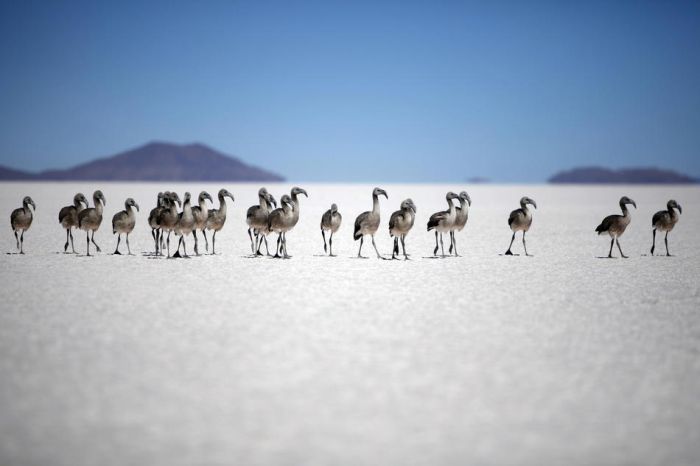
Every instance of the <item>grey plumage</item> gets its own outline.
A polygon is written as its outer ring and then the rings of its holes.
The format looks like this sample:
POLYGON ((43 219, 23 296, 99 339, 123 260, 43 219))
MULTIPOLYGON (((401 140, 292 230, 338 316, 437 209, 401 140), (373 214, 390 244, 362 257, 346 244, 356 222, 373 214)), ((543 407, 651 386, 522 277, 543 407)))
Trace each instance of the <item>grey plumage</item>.
POLYGON ((288 253, 286 245, 286 233, 294 227, 294 204, 292 198, 285 194, 280 198, 281 207, 273 210, 268 217, 268 229, 269 231, 278 233, 275 258, 281 257, 287 259, 291 257, 288 253))
POLYGON ((596 227, 595 231, 600 235, 607 232, 611 238, 610 248, 608 257, 611 258, 613 246, 616 243, 618 247, 621 257, 628 258, 623 253, 619 242, 619 238, 625 231, 631 220, 631 216, 626 205, 630 204, 637 208, 635 201, 626 196, 624 196, 620 199, 619 204, 623 214, 621 215, 610 215, 604 218, 602 222, 596 227))
POLYGON ((682 214, 682 207, 674 200, 669 200, 667 204, 667 209, 655 213, 652 219, 653 234, 653 238, 651 250, 651 255, 654 256, 655 246, 655 238, 657 230, 665 232, 664 242, 666 249, 666 255, 671 257, 668 247, 668 235, 670 231, 672 231, 679 219, 679 214, 682 214), (674 211, 678 209, 678 214, 674 211))
POLYGON ((208 212, 209 210, 206 202, 207 200, 213 203, 213 199, 209 193, 205 191, 201 191, 198 197, 198 205, 191 207, 194 220, 193 234, 195 241, 195 245, 194 249, 196 255, 199 255, 197 231, 201 231, 205 239, 205 250, 208 251, 208 242, 206 238, 205 231, 208 218, 208 212))
POLYGON ((118 239, 114 254, 117 255, 121 254, 119 251, 119 246, 121 238, 121 234, 125 234, 128 253, 131 256, 129 240, 129 234, 134 230, 136 219, 134 208, 139 212, 139 205, 131 198, 127 198, 125 202, 125 210, 119 212, 114 215, 112 219, 112 224, 113 234, 118 234, 118 239))
POLYGON ((355 240, 360 240, 360 244, 358 252, 358 257, 363 257, 361 251, 365 235, 371 235, 372 243, 378 258, 381 258, 375 243, 374 236, 379 227, 380 221, 379 195, 383 195, 388 199, 386 191, 377 187, 372 191, 373 207, 372 211, 364 212, 357 217, 355 221, 353 236, 355 240))
MULTIPOLYGON (((226 221, 227 207, 225 198, 229 197, 233 203, 235 201, 233 196, 227 189, 220 189, 218 193, 219 209, 210 209, 207 216, 206 230, 213 230, 212 239, 212 254, 215 254, 215 241, 216 233, 222 229, 226 221)), ((206 240, 206 233, 204 233, 205 237, 206 240)))
POLYGON ((290 193, 290 197, 293 209, 292 222, 292 227, 294 227, 298 222, 300 215, 300 205, 298 195, 302 194, 308 198, 308 194, 304 189, 297 187, 293 187, 290 193))
POLYGON ((194 229, 195 223, 194 217, 191 204, 191 194, 187 191, 184 196, 183 205, 183 209, 178 216, 178 220, 173 231, 179 236, 178 246, 176 252, 172 257, 188 257, 186 250, 186 236, 190 235, 194 229), (183 249, 183 255, 180 254, 180 245, 183 249))
POLYGON ((472 200, 466 191, 461 191, 458 197, 460 204, 456 209, 454 228, 450 231, 451 241, 449 252, 451 254, 454 246, 455 256, 459 256, 457 251, 456 232, 460 232, 465 226, 468 220, 469 210, 472 200))
POLYGON ((101 250, 94 239, 95 232, 98 230, 101 224, 103 216, 103 210, 106 203, 105 197, 100 190, 96 190, 93 194, 93 201, 94 207, 82 210, 78 215, 78 225, 80 229, 86 231, 87 243, 86 255, 90 256, 89 246, 91 241, 99 253, 101 250), (93 235, 89 235, 91 231, 93 235))
POLYGON ((78 214, 85 208, 89 206, 87 198, 81 193, 77 193, 73 199, 73 205, 63 207, 59 212, 58 219, 60 224, 66 231, 66 241, 64 245, 64 253, 67 252, 67 248, 70 242, 73 253, 76 253, 73 240, 72 229, 78 227, 78 214))
POLYGON ((414 224, 417 209, 413 201, 410 198, 403 201, 400 206, 400 210, 393 212, 389 221, 389 230, 390 236, 394 238, 394 245, 392 251, 392 259, 396 259, 396 255, 399 254, 399 239, 401 242, 405 259, 408 260, 408 255, 405 246, 405 240, 406 236, 412 228, 414 224))
POLYGON ((326 241, 325 232, 330 230, 329 243, 330 251, 329 256, 333 257, 332 248, 332 240, 333 234, 337 232, 341 225, 342 221, 342 216, 338 210, 337 205, 333 203, 330 209, 325 212, 322 217, 320 226, 324 243, 324 252, 328 252, 326 241))
POLYGON ((20 254, 24 254, 23 249, 23 236, 25 231, 29 229, 33 221, 33 213, 29 206, 36 210, 36 205, 30 196, 24 196, 22 203, 22 207, 12 211, 10 218, 11 225, 16 241, 16 246, 20 254), (20 236, 18 238, 18 232, 20 232, 20 236))
POLYGON ((458 195, 451 191, 446 194, 446 200, 448 204, 448 210, 436 212, 429 219, 427 226, 427 231, 435 230, 435 236, 436 244, 434 250, 435 257, 439 248, 438 243, 438 235, 439 237, 439 243, 442 248, 442 257, 445 257, 443 238, 443 233, 453 231, 455 225, 456 215, 456 208, 452 201, 454 199, 459 199, 458 195))
POLYGON ((513 233, 509 247, 505 254, 506 255, 513 255, 511 249, 517 232, 522 230, 522 239, 525 255, 530 256, 527 251, 525 235, 530 228, 532 223, 532 212, 529 210, 528 205, 532 205, 537 210, 537 205, 535 201, 526 196, 520 199, 520 208, 512 211, 509 216, 508 220, 508 224, 513 233))
POLYGON ((161 239, 163 234, 167 232, 166 246, 167 250, 167 257, 170 257, 169 245, 170 243, 170 236, 177 224, 179 217, 177 210, 177 206, 182 204, 178 194, 174 192, 164 193, 164 208, 159 211, 157 222, 161 230, 161 239))
POLYGON ((160 224, 158 223, 158 219, 164 208, 166 208, 165 201, 167 193, 159 192, 157 196, 157 200, 156 207, 150 211, 148 219, 149 226, 151 227, 151 232, 155 245, 155 254, 158 255, 161 253, 162 245, 162 238, 160 224))
POLYGON ((267 243, 266 237, 269 232, 268 227, 268 217, 273 205, 276 206, 276 201, 272 195, 267 191, 265 187, 261 187, 258 192, 258 205, 254 205, 248 208, 246 215, 246 222, 248 226, 248 233, 251 243, 251 250, 254 255, 261 255, 259 250, 263 240, 266 246, 267 254, 270 255, 267 243))

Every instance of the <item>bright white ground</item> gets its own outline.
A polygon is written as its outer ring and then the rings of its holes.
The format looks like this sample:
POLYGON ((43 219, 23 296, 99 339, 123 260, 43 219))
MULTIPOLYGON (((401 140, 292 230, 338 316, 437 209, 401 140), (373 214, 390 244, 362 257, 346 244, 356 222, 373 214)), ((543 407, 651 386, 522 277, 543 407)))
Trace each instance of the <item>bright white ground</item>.
MULTIPOLYGON (((353 217, 371 207, 370 185, 306 185, 310 197, 301 201, 301 222, 287 237, 292 260, 250 259, 243 212, 255 202, 258 185, 226 185, 236 198, 216 247, 221 255, 179 260, 152 259, 141 254, 153 248, 145 220, 159 190, 216 192, 220 186, 150 184, 0 184, 0 210, 6 218, 27 193, 38 203, 35 223, 25 237, 26 256, 4 254, 15 250, 7 219, 0 242, 0 464, 12 465, 346 464, 699 464, 700 446, 700 189, 684 187, 622 187, 474 186, 469 189, 473 202, 468 228, 458 236, 461 258, 429 259, 435 238, 424 230, 429 214, 445 207, 444 193, 462 186, 385 185, 390 200, 381 199, 383 220, 377 243, 382 252, 390 253, 387 218, 406 196, 418 205, 417 225, 406 241, 412 261, 357 260, 352 234, 353 217), (107 198, 105 221, 96 238, 104 251, 96 258, 60 254, 65 237, 57 222, 57 212, 79 190, 88 195, 99 186, 107 198), (634 197, 639 207, 621 244, 629 260, 595 258, 607 254, 609 240, 595 236, 593 229, 605 215, 617 212, 620 195, 634 197), (535 257, 502 257, 510 238, 506 217, 525 193, 539 202, 527 245, 535 257), (651 216, 673 196, 685 209, 669 244, 674 257, 649 257, 651 216), (109 255, 115 244, 109 221, 128 195, 142 206, 131 243, 135 257, 109 255), (323 258, 319 219, 331 202, 337 202, 345 220, 334 244, 339 258, 323 258)), ((289 185, 267 185, 278 199, 289 185)), ((76 234, 78 252, 85 251, 84 234, 76 234)), ((363 253, 372 257, 368 242, 363 253)))

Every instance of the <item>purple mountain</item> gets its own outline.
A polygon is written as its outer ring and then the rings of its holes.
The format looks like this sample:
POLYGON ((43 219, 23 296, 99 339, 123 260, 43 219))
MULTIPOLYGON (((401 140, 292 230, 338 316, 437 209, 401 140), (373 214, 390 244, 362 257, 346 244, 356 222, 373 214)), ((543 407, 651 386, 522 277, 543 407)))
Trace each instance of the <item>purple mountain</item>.
POLYGON ((602 184, 682 184, 697 183, 698 180, 671 170, 652 168, 627 168, 615 170, 599 167, 581 167, 557 173, 548 180, 551 183, 602 184))
POLYGON ((115 181, 281 181, 285 179, 281 176, 263 169, 246 164, 236 158, 219 152, 207 146, 198 143, 183 145, 161 142, 152 142, 140 147, 109 157, 99 159, 64 170, 50 170, 35 174, 0 167, 0 180, 64 180, 115 181))

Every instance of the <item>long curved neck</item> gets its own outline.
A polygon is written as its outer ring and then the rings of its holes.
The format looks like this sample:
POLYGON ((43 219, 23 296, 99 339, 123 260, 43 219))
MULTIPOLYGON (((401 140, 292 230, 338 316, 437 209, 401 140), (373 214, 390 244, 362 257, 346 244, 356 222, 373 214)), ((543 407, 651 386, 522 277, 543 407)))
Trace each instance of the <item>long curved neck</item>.
POLYGON ((74 201, 73 206, 77 209, 79 209, 82 204, 82 202, 78 199, 74 199, 74 201))
POLYGON ((451 199, 449 199, 447 200, 449 207, 449 214, 452 215, 450 216, 455 215, 455 210, 456 212, 455 206, 451 199))
POLYGON ((524 202, 520 202, 520 205, 522 210, 527 213, 529 209, 528 208, 526 203, 524 202))
POLYGON ((29 207, 29 203, 25 202, 23 202, 23 209, 26 215, 27 214, 31 214, 31 209, 29 207))
POLYGON ((675 220, 677 218, 678 214, 674 208, 670 206, 667 206, 667 209, 671 217, 671 218, 675 220))
POLYGON ((266 213, 270 211, 270 205, 267 201, 267 200, 264 196, 260 196, 259 199, 259 205, 261 210, 266 213))
POLYGON ((199 201, 199 207, 201 212, 205 212, 209 209, 207 209, 206 201, 204 198, 200 198, 199 201))
POLYGON ((92 201, 94 201, 95 207, 96 212, 100 215, 102 215, 103 211, 103 205, 101 201, 98 199, 96 198, 92 201))
POLYGON ((373 207, 372 212, 375 214, 379 214, 380 210, 379 205, 379 199, 377 195, 373 195, 373 207))
POLYGON ((226 203, 225 198, 223 195, 219 195, 218 197, 220 204, 219 209, 219 213, 224 216, 226 215, 226 203))
POLYGON ((625 217, 629 216, 629 211, 625 203, 620 203, 620 206, 624 217, 625 215, 625 217))

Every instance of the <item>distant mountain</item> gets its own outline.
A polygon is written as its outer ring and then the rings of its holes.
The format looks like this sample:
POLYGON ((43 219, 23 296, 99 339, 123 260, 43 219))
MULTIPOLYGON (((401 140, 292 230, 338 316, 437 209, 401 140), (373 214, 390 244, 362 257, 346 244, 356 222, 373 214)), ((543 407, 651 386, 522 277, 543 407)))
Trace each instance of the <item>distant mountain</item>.
POLYGON ((9 180, 73 180, 106 181, 283 181, 284 177, 254 166, 248 165, 236 158, 219 152, 203 144, 194 144, 180 145, 163 142, 152 142, 140 147, 109 157, 99 159, 64 170, 49 170, 36 174, 32 174, 0 167, 0 179, 9 180))
POLYGON ((9 180, 7 181, 16 180, 28 180, 35 179, 35 175, 25 172, 1 166, 0 165, 0 180, 9 180))
POLYGON ((669 170, 654 168, 628 168, 615 170, 599 167, 583 167, 557 173, 548 180, 550 183, 609 184, 687 184, 696 183, 700 180, 669 170))

